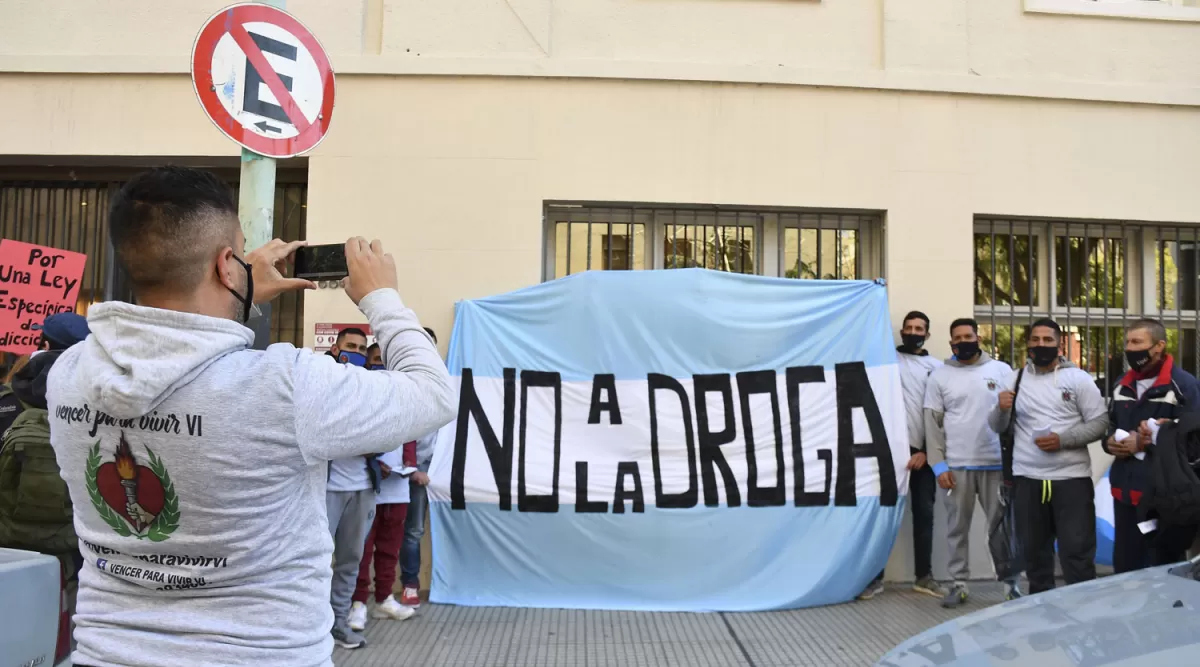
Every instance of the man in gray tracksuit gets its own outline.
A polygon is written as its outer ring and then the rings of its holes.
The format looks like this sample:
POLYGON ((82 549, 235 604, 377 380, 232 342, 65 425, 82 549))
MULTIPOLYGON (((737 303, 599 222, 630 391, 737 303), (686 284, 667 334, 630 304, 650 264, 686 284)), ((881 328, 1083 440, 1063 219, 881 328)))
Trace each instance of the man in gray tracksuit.
MULTIPOLYGON (((989 527, 1001 517, 1002 511, 999 494, 1003 476, 999 436, 988 423, 988 418, 1012 372, 1008 365, 992 358, 980 349, 977 322, 963 318, 951 324, 951 345, 955 355, 931 374, 926 390, 925 407, 927 459, 938 479, 938 486, 945 490, 944 501, 948 511, 949 570, 954 582, 943 600, 943 606, 956 607, 967 600, 969 593, 966 583, 970 575, 968 560, 970 528, 977 498, 987 516, 989 527)), ((991 550, 997 576, 1007 583, 1009 597, 1017 597, 1017 572, 1010 572, 1008 551, 995 545, 991 550)))
POLYGON ((1054 545, 1056 538, 1064 577, 1068 585, 1096 578, 1095 557, 1096 544, 1094 490, 1088 445, 1103 438, 1108 428, 1108 417, 1104 400, 1091 375, 1059 356, 1061 329, 1051 318, 1033 323, 1028 339, 1028 360, 1017 388, 1018 373, 1012 373, 990 418, 991 427, 1001 433, 1007 428, 1015 406, 1013 461, 1014 490, 1013 499, 1017 533, 1024 553, 1031 594, 1054 588, 1054 545))

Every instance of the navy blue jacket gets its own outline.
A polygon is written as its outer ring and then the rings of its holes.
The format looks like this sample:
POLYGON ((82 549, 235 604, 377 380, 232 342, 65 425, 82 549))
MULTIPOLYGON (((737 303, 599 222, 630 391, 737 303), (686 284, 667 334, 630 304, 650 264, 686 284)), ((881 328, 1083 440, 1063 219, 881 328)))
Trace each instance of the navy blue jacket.
MULTIPOLYGON (((1137 374, 1131 370, 1121 379, 1114 391, 1109 410, 1110 429, 1109 436, 1118 429, 1134 434, 1143 421, 1155 419, 1177 419, 1185 412, 1200 410, 1200 382, 1192 375, 1176 367, 1172 355, 1167 355, 1154 385, 1138 399, 1136 386, 1137 374)), ((1109 474, 1113 498, 1125 504, 1137 505, 1150 483, 1151 473, 1148 463, 1132 458, 1115 459, 1109 474)), ((1108 451, 1107 436, 1103 448, 1108 451)))

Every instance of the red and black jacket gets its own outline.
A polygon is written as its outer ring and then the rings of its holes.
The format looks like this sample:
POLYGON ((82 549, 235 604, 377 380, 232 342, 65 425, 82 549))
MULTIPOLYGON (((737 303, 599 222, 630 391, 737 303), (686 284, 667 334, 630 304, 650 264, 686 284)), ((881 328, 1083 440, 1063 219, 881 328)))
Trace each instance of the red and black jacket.
MULTIPOLYGON (((1131 370, 1120 381, 1114 390, 1109 409, 1110 436, 1118 429, 1134 434, 1142 422, 1155 419, 1177 419, 1185 412, 1200 410, 1200 384, 1194 376, 1176 367, 1172 355, 1167 355, 1154 383, 1139 399, 1137 395, 1138 374, 1131 370)), ((1112 495, 1117 501, 1127 504, 1137 505, 1143 494, 1150 487, 1151 473, 1148 463, 1132 458, 1115 459, 1109 474, 1112 495)), ((1108 451, 1106 436, 1103 448, 1108 451)))

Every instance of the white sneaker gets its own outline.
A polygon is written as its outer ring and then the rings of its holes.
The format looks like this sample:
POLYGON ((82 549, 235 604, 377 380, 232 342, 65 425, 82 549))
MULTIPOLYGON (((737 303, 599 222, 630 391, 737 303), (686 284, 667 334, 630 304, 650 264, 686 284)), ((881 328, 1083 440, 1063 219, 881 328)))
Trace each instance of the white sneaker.
POLYGON ((393 596, 389 596, 382 602, 378 603, 371 613, 371 617, 379 619, 389 619, 402 621, 410 618, 416 614, 415 610, 411 608, 403 606, 395 600, 393 596))
POLYGON ((347 623, 350 629, 359 632, 365 630, 367 619, 367 606, 363 603, 357 601, 352 604, 347 623))

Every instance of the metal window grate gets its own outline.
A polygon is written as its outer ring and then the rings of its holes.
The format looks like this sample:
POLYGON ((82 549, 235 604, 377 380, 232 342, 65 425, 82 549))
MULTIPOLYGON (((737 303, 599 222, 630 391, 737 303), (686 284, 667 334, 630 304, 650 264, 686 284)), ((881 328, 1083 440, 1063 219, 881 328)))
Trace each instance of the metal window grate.
POLYGON ((663 268, 704 268, 735 273, 756 274, 757 259, 755 238, 760 219, 753 213, 737 211, 686 211, 672 210, 658 212, 658 220, 663 228, 664 238, 663 268))
POLYGON ((1123 370, 1124 326, 1143 316, 1161 319, 1168 329, 1168 349, 1182 367, 1194 373, 1200 372, 1200 310, 1197 300, 1200 289, 1200 227, 1115 221, 1035 220, 984 217, 976 220, 974 238, 975 312, 981 326, 981 336, 997 357, 1010 363, 1024 358, 1024 339, 1029 323, 1040 317, 1052 317, 1064 328, 1067 357, 1096 377, 1106 393, 1123 370))
POLYGON ((544 275, 548 280, 588 270, 672 269, 697 267, 736 273, 778 275, 782 277, 817 279, 862 279, 882 276, 882 220, 880 214, 728 206, 553 203, 545 205, 546 251, 544 275))
POLYGON ((784 232, 784 276, 794 278, 851 280, 865 277, 863 273, 860 230, 877 223, 876 218, 854 214, 820 213, 789 214, 781 212, 780 219, 784 232))
MULTIPOLYGON (((132 294, 114 260, 109 241, 107 215, 110 198, 124 182, 117 179, 91 181, 29 180, 0 180, 0 238, 10 239, 84 253, 88 258, 76 307, 76 312, 85 313, 91 304, 109 300, 132 301, 132 294)), ((287 240, 304 239, 306 232, 307 185, 303 183, 279 183, 276 189, 274 235, 287 240)), ((272 310, 272 338, 274 342, 290 342, 298 346, 303 344, 303 294, 286 294, 276 301, 272 310)), ((6 372, 14 356, 5 354, 0 370, 6 372)))

